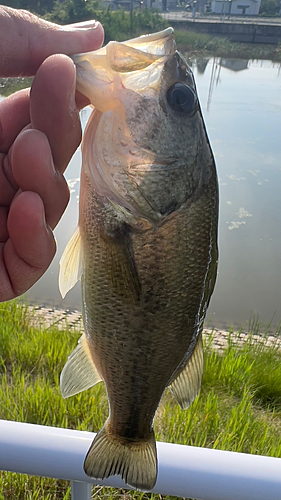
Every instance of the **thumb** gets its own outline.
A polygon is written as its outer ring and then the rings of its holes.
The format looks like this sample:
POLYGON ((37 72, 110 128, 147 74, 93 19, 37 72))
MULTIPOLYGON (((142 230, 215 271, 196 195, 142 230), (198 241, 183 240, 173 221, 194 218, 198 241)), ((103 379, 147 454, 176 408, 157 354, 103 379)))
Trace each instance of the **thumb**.
POLYGON ((97 49, 102 45, 104 34, 103 29, 100 23, 96 21, 88 21, 84 23, 73 24, 68 26, 60 26, 41 19, 34 15, 24 10, 17 10, 4 6, 0 6, 0 77, 25 76, 33 76, 43 61, 50 55, 58 53, 69 55, 77 53, 91 51, 97 49))

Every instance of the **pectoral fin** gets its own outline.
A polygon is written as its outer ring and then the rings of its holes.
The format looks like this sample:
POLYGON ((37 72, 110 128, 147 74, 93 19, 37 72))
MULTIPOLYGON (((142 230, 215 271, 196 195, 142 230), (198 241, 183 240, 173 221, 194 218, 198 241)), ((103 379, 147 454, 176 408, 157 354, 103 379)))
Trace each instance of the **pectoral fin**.
POLYGON ((101 242, 105 258, 104 262, 106 267, 106 274, 110 281, 110 285, 115 294, 123 298, 123 299, 135 302, 140 299, 141 287, 136 267, 130 234, 125 225, 119 228, 114 235, 109 237, 104 235, 101 242))
POLYGON ((183 369, 174 381, 170 384, 169 388, 182 409, 187 409, 189 406, 195 399, 198 394, 200 389, 203 371, 203 353, 202 334, 200 334, 196 345, 192 355, 183 369))
POLYGON ((78 225, 75 231, 69 241, 66 247, 60 260, 59 286, 60 292, 63 298, 64 298, 68 291, 73 288, 76 283, 80 278, 82 273, 81 258, 81 240, 80 233, 78 225))
POLYGON ((63 398, 67 398, 85 390, 91 387, 102 380, 102 379, 98 373, 93 361, 91 355, 86 335, 84 333, 79 341, 77 346, 70 355, 64 367, 60 377, 60 385, 63 398))

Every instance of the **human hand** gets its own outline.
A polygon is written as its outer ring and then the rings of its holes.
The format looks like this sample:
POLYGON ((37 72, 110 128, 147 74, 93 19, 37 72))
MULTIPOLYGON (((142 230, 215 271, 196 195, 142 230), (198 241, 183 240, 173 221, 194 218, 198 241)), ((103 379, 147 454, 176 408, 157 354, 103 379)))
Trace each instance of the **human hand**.
POLYGON ((103 29, 99 23, 89 22, 86 28, 81 24, 77 30, 75 25, 63 27, 44 21, 25 11, 18 11, 0 5, 0 77, 13 76, 31 76, 36 74, 31 91, 27 90, 19 91, 0 102, 0 301, 9 300, 27 291, 45 272, 52 260, 56 250, 55 240, 52 231, 58 222, 67 205, 69 197, 68 187, 63 175, 69 161, 81 141, 79 110, 88 103, 85 97, 75 92, 75 68, 73 62, 65 55, 94 50, 101 46, 103 39, 103 29))

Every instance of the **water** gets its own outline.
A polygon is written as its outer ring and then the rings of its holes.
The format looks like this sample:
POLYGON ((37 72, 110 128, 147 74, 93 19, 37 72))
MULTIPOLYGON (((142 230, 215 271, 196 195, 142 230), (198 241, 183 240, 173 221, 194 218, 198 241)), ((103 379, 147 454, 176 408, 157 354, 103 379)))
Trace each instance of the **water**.
POLYGON ((220 194, 219 247, 220 252, 219 273, 216 287, 207 316, 211 324, 216 325, 233 323, 237 326, 244 325, 256 312, 264 324, 273 319, 273 323, 277 323, 281 317, 281 205, 280 201, 281 181, 281 158, 280 137, 281 115, 281 83, 280 64, 273 64, 268 61, 244 61, 222 60, 220 65, 218 59, 209 61, 203 74, 198 71, 198 64, 194 70, 205 120, 216 160, 219 178, 220 194))
MULTIPOLYGON (((280 141, 281 119, 281 77, 280 64, 264 61, 247 61, 211 58, 191 61, 195 76, 201 105, 218 170, 220 190, 219 248, 220 252, 218 280, 207 315, 207 323, 212 326, 226 327, 232 324, 237 327, 247 328, 247 323, 256 312, 264 325, 272 320, 273 328, 281 319, 281 154, 280 141)), ((58 248, 57 254, 47 273, 27 294, 32 301, 69 308, 80 309, 80 283, 61 301, 57 283, 59 258, 77 223, 81 155, 79 150, 74 156, 66 174, 72 191, 70 204, 55 232, 58 248)), ((83 110, 82 119, 85 124, 89 110, 83 110)))

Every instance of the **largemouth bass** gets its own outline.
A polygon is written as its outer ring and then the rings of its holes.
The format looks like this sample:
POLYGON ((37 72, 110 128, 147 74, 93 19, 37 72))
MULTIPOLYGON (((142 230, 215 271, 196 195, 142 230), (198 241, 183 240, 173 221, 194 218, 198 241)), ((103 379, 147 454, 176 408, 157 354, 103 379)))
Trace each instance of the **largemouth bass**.
POLYGON ((123 43, 111 42, 99 51, 73 56, 77 69, 77 89, 89 98, 94 108, 86 128, 82 143, 82 163, 79 224, 61 259, 60 286, 63 297, 81 276, 83 314, 85 333, 64 367, 61 377, 62 397, 69 397, 101 381, 105 382, 110 407, 109 418, 96 436, 85 459, 84 470, 91 477, 100 479, 119 474, 128 485, 143 490, 152 490, 157 478, 157 460, 155 439, 152 425, 154 416, 164 391, 168 387, 182 408, 187 408, 199 392, 203 368, 202 329, 208 304, 215 284, 217 265, 218 186, 214 160, 200 109, 193 74, 185 59, 176 51, 173 30, 169 28, 162 32, 137 38, 123 43))

